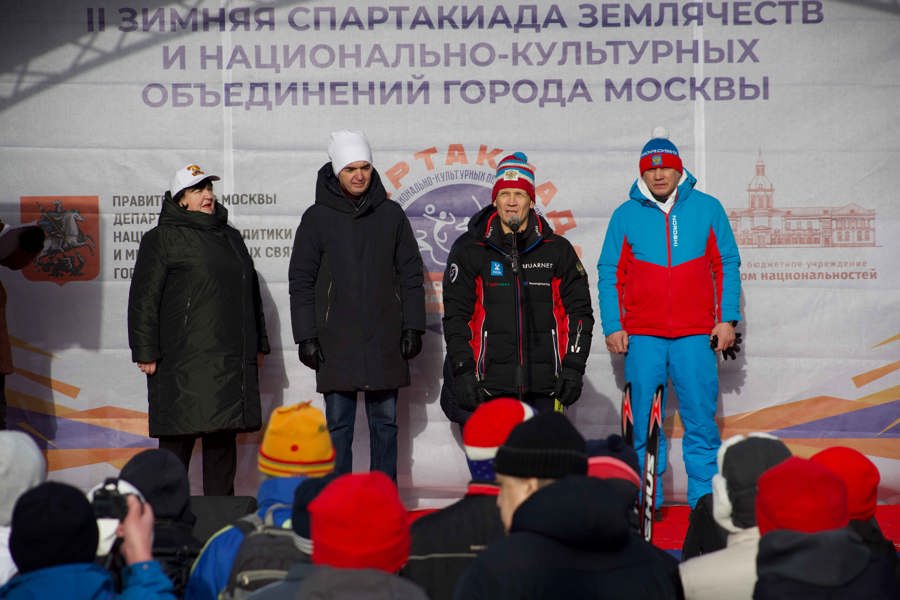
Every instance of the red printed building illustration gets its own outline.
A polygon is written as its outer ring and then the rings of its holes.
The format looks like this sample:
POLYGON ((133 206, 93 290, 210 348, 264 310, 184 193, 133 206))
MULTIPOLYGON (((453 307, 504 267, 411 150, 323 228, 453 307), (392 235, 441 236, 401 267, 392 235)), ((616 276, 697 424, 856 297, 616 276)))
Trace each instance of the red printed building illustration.
POLYGON ((776 208, 774 204, 774 186, 765 174, 765 164, 760 153, 756 163, 756 172, 748 186, 748 208, 728 210, 728 217, 737 242, 740 246, 759 247, 848 247, 875 246, 875 211, 852 203, 839 207, 820 207, 776 208))

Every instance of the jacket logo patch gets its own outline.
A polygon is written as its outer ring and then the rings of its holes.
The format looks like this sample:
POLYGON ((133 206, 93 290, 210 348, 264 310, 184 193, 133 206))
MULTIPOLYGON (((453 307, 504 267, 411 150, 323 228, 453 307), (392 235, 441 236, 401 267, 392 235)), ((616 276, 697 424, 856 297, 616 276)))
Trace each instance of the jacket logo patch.
POLYGON ((540 269, 551 270, 554 268, 554 264, 551 262, 526 262, 522 264, 522 269, 540 269))
POLYGON ((502 263, 498 261, 491 261, 490 268, 490 272, 491 276, 503 276, 504 272, 504 268, 502 263))
POLYGON ((580 260, 576 262, 576 271, 578 272, 579 276, 583 277, 587 275, 584 268, 580 260))

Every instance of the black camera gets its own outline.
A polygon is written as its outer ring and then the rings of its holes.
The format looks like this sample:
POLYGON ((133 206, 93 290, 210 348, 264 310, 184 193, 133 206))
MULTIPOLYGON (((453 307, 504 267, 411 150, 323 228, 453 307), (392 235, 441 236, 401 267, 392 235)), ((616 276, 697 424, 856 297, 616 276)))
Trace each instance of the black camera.
POLYGON ((126 499, 127 494, 120 494, 118 487, 118 478, 107 478, 101 486, 93 492, 92 507, 96 519, 105 518, 123 520, 126 516, 128 512, 127 500, 126 499))

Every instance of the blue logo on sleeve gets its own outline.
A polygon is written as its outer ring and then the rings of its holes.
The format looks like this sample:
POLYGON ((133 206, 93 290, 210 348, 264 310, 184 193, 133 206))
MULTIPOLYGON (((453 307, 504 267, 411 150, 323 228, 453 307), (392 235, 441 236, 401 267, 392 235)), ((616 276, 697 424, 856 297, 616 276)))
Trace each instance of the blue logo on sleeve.
POLYGON ((502 263, 497 261, 491 261, 490 272, 491 276, 503 276, 504 271, 502 263))

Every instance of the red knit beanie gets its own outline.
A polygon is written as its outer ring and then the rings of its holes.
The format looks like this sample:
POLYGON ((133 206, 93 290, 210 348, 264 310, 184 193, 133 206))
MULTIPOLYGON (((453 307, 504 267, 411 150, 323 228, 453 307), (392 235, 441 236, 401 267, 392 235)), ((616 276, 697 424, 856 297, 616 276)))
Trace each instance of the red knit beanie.
POLYGON ((848 511, 850 520, 867 520, 873 517, 876 511, 878 486, 880 481, 880 475, 878 469, 865 455, 854 449, 846 447, 832 447, 823 450, 811 457, 812 461, 823 465, 830 469, 844 481, 848 494, 848 511))
POLYGON ((783 529, 810 533, 843 527, 848 524, 847 497, 846 487, 839 477, 826 467, 810 460, 796 457, 791 457, 763 473, 759 478, 756 502, 756 521, 762 535, 772 530, 783 529))
POLYGON ((407 562, 410 548, 410 538, 406 512, 394 483, 381 471, 366 473, 346 474, 337 478, 324 489, 309 505, 311 535, 313 543, 312 563, 342 568, 370 568, 395 573, 407 562))

